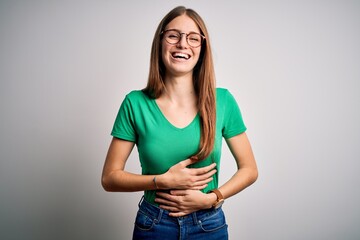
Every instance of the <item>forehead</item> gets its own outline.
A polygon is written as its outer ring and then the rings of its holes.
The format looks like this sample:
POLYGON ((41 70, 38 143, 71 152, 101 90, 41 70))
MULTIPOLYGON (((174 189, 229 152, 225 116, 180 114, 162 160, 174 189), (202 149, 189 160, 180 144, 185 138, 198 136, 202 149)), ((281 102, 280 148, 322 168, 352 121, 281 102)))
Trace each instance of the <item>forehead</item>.
POLYGON ((175 18, 167 25, 165 29, 176 29, 182 32, 200 32, 199 28, 198 27, 194 21, 189 17, 186 15, 182 15, 175 18))

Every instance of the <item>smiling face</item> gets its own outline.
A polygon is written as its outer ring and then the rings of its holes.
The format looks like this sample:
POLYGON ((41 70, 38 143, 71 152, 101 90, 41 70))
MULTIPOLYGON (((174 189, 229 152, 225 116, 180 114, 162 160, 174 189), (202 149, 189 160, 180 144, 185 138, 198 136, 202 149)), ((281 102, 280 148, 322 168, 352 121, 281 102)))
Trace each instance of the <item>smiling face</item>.
POLYGON ((181 34, 181 38, 178 44, 171 44, 166 41, 163 35, 162 42, 162 60, 166 69, 166 74, 168 77, 175 76, 179 76, 190 75, 190 73, 192 77, 193 70, 200 56, 201 46, 195 48, 188 45, 186 38, 186 35, 192 32, 199 33, 201 32, 195 22, 189 17, 186 15, 182 15, 175 18, 165 27, 165 31, 171 29, 176 30, 181 33, 185 33, 186 34, 181 34))

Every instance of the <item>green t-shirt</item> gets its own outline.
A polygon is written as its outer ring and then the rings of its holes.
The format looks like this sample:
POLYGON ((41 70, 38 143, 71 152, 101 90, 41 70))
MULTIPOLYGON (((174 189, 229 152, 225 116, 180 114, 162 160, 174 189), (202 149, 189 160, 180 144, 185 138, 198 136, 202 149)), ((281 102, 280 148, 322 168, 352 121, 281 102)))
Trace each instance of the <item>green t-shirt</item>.
MULTIPOLYGON (((163 174, 172 166, 196 154, 199 148, 200 136, 200 118, 198 114, 189 125, 183 128, 176 127, 169 122, 163 114, 154 99, 150 98, 143 91, 137 90, 131 92, 127 95, 122 103, 114 124, 111 135, 124 140, 135 142, 138 150, 143 175, 163 174)), ((216 88, 216 132, 214 148, 210 156, 203 160, 190 166, 195 168, 209 165, 215 161, 217 164, 217 172, 213 177, 213 179, 202 192, 207 192, 218 187, 218 181, 222 142, 222 138, 228 139, 245 131, 246 130, 239 107, 234 98, 228 90, 220 88, 216 88)), ((144 197, 148 201, 154 203, 155 195, 155 191, 145 191, 144 197)))

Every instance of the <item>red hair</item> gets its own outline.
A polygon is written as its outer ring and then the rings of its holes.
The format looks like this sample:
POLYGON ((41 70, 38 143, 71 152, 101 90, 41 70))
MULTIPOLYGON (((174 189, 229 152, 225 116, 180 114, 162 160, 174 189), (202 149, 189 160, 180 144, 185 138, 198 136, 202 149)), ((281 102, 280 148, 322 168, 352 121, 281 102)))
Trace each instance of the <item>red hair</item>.
POLYGON ((161 55, 161 33, 170 22, 178 16, 185 15, 191 18, 197 25, 205 39, 202 44, 199 60, 194 68, 193 75, 193 82, 195 91, 198 97, 198 108, 200 117, 201 129, 201 134, 199 150, 195 157, 199 160, 202 160, 209 156, 212 151, 214 146, 216 114, 215 89, 215 76, 211 50, 208 32, 204 22, 197 12, 191 9, 188 9, 182 6, 179 6, 170 11, 161 21, 155 33, 152 44, 148 82, 146 88, 142 90, 152 98, 157 98, 164 92, 165 88, 164 78, 166 70, 161 55))

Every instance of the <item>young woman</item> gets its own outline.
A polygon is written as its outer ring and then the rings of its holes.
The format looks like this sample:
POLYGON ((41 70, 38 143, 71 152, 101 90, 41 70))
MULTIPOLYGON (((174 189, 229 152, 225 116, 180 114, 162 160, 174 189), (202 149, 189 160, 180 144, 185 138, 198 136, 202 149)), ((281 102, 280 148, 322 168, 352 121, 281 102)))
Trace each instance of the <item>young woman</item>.
POLYGON ((102 175, 102 184, 105 190, 123 192, 144 191, 144 196, 140 201, 132 239, 208 239, 228 239, 227 225, 221 206, 225 199, 238 193, 253 183, 257 178, 257 166, 246 133, 246 129, 238 106, 233 96, 225 89, 215 88, 215 78, 208 32, 202 19, 195 11, 184 7, 177 7, 168 13, 159 24, 155 34, 152 46, 149 79, 145 89, 129 93, 123 101, 113 127, 112 134, 113 138, 108 151, 102 175), (220 164, 222 139, 224 138, 237 164, 238 170, 224 185, 218 187, 218 172, 220 164), (124 170, 127 159, 136 143, 142 168, 142 174, 131 173, 124 170))

